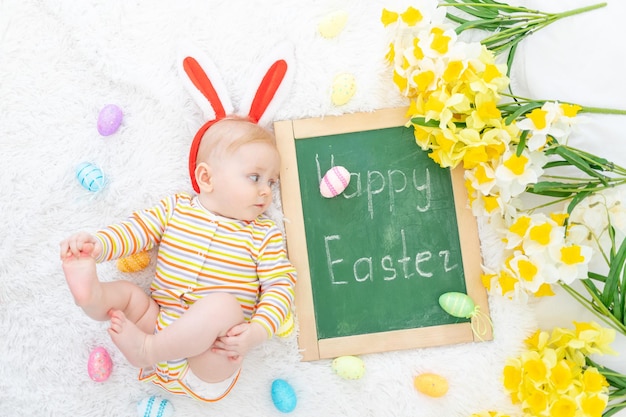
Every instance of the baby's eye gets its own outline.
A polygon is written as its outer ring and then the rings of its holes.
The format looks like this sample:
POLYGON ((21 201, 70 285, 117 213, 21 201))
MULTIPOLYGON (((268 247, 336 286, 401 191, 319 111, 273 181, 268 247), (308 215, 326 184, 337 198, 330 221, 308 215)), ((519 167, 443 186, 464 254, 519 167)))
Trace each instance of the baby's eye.
POLYGON ((250 179, 254 182, 258 182, 260 178, 260 175, 256 174, 251 174, 250 176, 249 174, 249 179, 250 179))

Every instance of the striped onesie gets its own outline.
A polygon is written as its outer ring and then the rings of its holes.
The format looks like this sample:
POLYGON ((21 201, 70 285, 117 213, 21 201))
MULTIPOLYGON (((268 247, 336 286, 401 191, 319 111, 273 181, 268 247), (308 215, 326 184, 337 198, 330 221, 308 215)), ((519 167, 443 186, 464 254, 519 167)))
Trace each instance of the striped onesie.
MULTIPOLYGON (((177 194, 161 200, 159 204, 149 209, 135 212, 128 220, 98 231, 95 236, 102 244, 103 252, 96 261, 101 262, 120 258, 158 246, 155 276, 150 286, 151 296, 160 306, 155 332, 160 331, 177 319, 197 300, 210 293, 218 291, 232 293, 240 303, 246 319, 261 324, 270 338, 287 316, 292 307, 296 277, 295 269, 287 258, 282 233, 271 219, 261 216, 251 221, 236 220, 215 215, 202 207, 197 198, 186 194, 177 194)), ((143 369, 140 379, 147 379, 175 393, 184 394, 180 390, 168 387, 166 382, 183 378, 188 366, 186 359, 157 363, 153 370, 143 369)))

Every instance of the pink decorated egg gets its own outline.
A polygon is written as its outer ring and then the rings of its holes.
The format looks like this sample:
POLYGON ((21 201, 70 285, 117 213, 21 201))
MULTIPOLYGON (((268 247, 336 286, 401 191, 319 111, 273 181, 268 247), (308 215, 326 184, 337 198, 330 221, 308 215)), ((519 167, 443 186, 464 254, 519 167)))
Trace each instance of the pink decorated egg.
POLYGON ((110 355, 104 347, 97 347, 90 353, 87 365, 89 377, 96 382, 102 382, 109 378, 112 370, 112 361, 110 355))
POLYGON ((320 183, 320 192, 323 197, 328 198, 334 197, 342 193, 347 187, 350 181, 350 174, 348 170, 341 166, 334 166, 325 173, 320 183))
POLYGON ((103 136, 107 136, 111 135, 117 131, 121 124, 123 115, 121 109, 117 106, 113 104, 109 104, 102 108, 99 114, 97 121, 97 128, 99 133, 103 136))

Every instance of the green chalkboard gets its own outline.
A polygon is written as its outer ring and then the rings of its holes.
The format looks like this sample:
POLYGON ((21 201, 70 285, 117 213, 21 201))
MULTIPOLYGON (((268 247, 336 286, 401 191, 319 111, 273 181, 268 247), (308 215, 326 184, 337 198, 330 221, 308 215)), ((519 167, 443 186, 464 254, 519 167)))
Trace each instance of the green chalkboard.
POLYGON ((450 171, 439 167, 415 144, 411 130, 403 126, 383 129, 303 139, 295 142, 307 243, 318 335, 321 339, 468 321, 450 316, 438 304, 439 295, 451 291, 466 292, 450 171), (324 198, 319 191, 321 176, 334 165, 343 166, 352 174, 348 189, 335 198, 324 198))
MULTIPOLYGON (((297 315, 300 325, 300 342, 306 359, 470 341, 474 340, 470 319, 452 317, 441 308, 438 301, 440 295, 451 291, 468 293, 484 313, 488 314, 486 294, 480 283, 480 257, 475 219, 468 210, 461 171, 440 168, 415 143, 412 130, 404 126, 404 109, 390 109, 371 113, 355 114, 331 118, 278 122, 274 126, 283 162, 281 173, 281 192, 286 221, 288 252, 298 271, 296 294, 297 315), (343 193, 333 198, 322 197, 319 186, 323 176, 332 166, 342 166, 350 172, 350 183, 343 193)), ((492 335, 482 335, 482 340, 488 340, 492 335)))

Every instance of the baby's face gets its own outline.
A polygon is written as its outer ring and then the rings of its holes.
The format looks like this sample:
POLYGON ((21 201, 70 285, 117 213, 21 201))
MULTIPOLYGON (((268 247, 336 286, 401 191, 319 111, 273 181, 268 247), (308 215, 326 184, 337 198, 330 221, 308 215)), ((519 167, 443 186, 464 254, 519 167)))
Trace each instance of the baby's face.
POLYGON ((239 147, 233 154, 224 155, 213 168, 212 175, 213 191, 202 196, 207 204, 207 208, 217 214, 226 217, 242 220, 252 220, 267 210, 272 201, 272 190, 278 181, 280 165, 280 157, 275 147, 267 143, 261 142, 253 142, 239 147))

